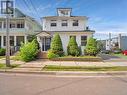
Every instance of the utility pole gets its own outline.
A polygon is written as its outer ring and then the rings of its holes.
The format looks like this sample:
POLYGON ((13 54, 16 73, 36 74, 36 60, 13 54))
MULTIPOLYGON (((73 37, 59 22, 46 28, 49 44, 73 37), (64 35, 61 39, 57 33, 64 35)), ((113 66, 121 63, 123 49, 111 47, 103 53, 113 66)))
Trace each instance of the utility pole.
POLYGON ((9 67, 10 67, 10 42, 9 29, 10 25, 9 27, 10 23, 9 18, 9 14, 7 14, 6 17, 6 66, 9 67))
POLYGON ((13 0, 2 0, 1 3, 1 13, 6 15, 6 66, 9 67, 10 67, 10 38, 9 34, 10 22, 9 16, 13 14, 13 8, 14 10, 13 5, 13 0))
POLYGON ((109 50, 111 50, 111 33, 109 33, 109 50))

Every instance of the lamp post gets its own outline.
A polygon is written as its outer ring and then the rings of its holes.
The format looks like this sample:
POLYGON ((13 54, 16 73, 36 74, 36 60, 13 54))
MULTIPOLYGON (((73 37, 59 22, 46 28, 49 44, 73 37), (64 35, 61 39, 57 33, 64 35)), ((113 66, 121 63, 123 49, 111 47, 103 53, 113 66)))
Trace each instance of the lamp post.
POLYGON ((10 18, 9 20, 10 15, 12 15, 14 11, 12 10, 14 9, 13 6, 13 0, 2 0, 1 3, 1 14, 5 14, 6 16, 6 66, 9 67, 10 67, 10 38, 9 34, 10 22, 10 18))

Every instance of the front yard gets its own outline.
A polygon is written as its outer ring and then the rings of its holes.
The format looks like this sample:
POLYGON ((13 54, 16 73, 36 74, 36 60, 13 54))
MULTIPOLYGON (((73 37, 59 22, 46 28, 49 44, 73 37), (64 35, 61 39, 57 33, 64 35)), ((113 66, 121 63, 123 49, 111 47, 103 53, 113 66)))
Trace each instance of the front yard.
POLYGON ((51 65, 47 65, 41 70, 46 71, 127 71, 127 66, 119 66, 107 67, 103 67, 89 66, 63 66, 51 65))
POLYGON ((19 64, 11 64, 11 67, 6 67, 6 64, 1 64, 0 62, 0 69, 10 69, 15 68, 19 66, 19 64))

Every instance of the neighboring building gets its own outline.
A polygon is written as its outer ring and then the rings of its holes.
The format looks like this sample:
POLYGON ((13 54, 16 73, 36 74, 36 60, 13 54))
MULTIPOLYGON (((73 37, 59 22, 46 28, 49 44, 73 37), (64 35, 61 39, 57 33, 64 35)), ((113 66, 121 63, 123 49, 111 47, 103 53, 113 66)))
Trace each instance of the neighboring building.
MULTIPOLYGON (((16 9, 15 10, 15 14, 11 17, 10 18, 10 44, 11 48, 14 48, 12 49, 18 50, 20 46, 21 41, 22 42, 26 43, 27 41, 27 36, 29 35, 36 34, 37 32, 42 30, 42 26, 32 18, 22 13, 20 10, 16 9)), ((6 18, 2 17, 0 17, 0 47, 5 48, 6 44, 6 18)))
POLYGON ((54 33, 59 33, 60 36, 62 41, 64 52, 67 53, 67 47, 69 40, 71 36, 74 36, 76 40, 79 47, 81 47, 82 53, 82 54, 84 53, 84 49, 86 45, 87 41, 88 38, 92 36, 95 31, 89 30, 89 28, 87 26, 88 17, 84 16, 73 16, 71 15, 72 11, 72 9, 70 8, 58 8, 57 11, 57 16, 51 16, 43 17, 43 31, 39 34, 38 35, 38 40, 40 44, 41 49, 42 51, 46 51, 50 48, 51 38, 53 37, 54 33))
POLYGON ((116 48, 122 49, 123 50, 127 50, 127 36, 122 36, 120 35, 117 37, 109 39, 111 40, 107 39, 106 41, 106 45, 105 43, 106 49, 106 50, 110 50, 111 49, 112 50, 116 48), (111 47, 110 45, 111 42, 111 47))

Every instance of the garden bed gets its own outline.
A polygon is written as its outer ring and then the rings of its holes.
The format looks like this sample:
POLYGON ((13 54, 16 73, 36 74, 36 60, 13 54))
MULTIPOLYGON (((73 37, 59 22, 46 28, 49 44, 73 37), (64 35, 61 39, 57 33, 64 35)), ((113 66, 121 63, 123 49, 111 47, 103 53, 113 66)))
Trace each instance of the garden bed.
POLYGON ((79 61, 92 62, 101 62, 102 60, 102 58, 100 57, 88 56, 84 56, 76 57, 64 56, 66 57, 63 57, 53 58, 49 60, 56 61, 79 61))

